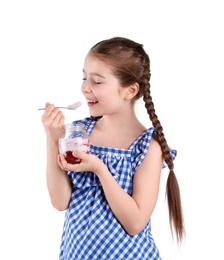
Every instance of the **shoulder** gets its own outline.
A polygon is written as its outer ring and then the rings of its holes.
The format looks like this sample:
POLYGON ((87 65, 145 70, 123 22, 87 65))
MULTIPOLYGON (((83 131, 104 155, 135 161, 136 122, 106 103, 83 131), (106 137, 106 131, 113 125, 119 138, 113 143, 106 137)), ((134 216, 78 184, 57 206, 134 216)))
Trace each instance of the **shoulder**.
MULTIPOLYGON (((154 135, 155 135, 155 128, 151 127, 151 128, 146 129, 133 143, 130 148, 132 155, 132 163, 133 171, 140 165, 148 152, 151 141, 152 140, 154 135)), ((153 146, 156 146, 156 144, 153 144, 153 146)), ((157 143, 155 140, 154 141, 157 143)))
MULTIPOLYGON (((150 157, 154 156, 156 157, 161 155, 161 157, 163 157, 162 152, 162 148, 158 141, 157 140, 157 134, 155 129, 154 129, 150 140, 150 144, 148 148, 147 155, 148 153, 150 157)), ((170 154, 173 160, 176 158, 177 154, 177 150, 176 150, 172 148, 168 145, 170 152, 170 154)), ((163 160, 162 168, 168 167, 165 161, 163 160)))
POLYGON ((146 156, 149 154, 151 155, 152 154, 156 156, 162 156, 162 152, 161 147, 157 140, 152 136, 150 142, 148 150, 146 156))
POLYGON ((150 140, 149 146, 144 158, 144 159, 141 164, 141 168, 146 167, 149 171, 150 169, 155 170, 159 170, 159 172, 162 168, 163 160, 162 151, 160 146, 158 142, 155 138, 152 137, 150 140))

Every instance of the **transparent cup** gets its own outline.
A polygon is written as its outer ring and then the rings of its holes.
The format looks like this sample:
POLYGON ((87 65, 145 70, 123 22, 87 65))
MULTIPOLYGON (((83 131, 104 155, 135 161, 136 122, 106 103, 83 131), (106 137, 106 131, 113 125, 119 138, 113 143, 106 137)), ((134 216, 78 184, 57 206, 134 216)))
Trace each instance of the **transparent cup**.
POLYGON ((72 153, 75 150, 84 152, 88 154, 90 151, 90 140, 88 135, 86 131, 85 130, 85 125, 81 123, 78 123, 74 124, 66 124, 64 125, 65 131, 65 136, 59 139, 59 148, 60 154, 63 154, 67 162, 72 164, 76 164, 81 162, 81 159, 74 157, 72 153))

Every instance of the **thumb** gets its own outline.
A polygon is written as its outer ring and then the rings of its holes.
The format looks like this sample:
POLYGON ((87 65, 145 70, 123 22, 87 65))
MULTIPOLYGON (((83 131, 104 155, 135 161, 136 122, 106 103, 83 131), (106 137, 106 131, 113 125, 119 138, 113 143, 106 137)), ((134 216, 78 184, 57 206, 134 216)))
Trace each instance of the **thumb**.
POLYGON ((86 152, 75 150, 72 152, 72 154, 75 158, 76 157, 80 159, 84 159, 86 154, 84 153, 86 152))

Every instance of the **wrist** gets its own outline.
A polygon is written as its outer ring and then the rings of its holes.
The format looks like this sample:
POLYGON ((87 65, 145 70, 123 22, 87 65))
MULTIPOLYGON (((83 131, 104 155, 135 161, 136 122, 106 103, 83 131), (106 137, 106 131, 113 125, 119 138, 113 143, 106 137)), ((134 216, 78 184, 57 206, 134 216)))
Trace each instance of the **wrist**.
POLYGON ((103 177, 105 177, 109 175, 110 175, 110 173, 106 165, 102 162, 99 166, 95 171, 95 173, 98 177, 100 179, 103 177))

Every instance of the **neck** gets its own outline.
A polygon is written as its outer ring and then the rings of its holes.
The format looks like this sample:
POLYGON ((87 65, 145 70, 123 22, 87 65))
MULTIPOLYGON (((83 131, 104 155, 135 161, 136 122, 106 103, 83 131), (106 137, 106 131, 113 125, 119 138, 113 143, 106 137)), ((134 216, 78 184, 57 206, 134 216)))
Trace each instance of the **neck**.
POLYGON ((110 115, 106 115, 100 120, 98 124, 101 129, 106 131, 106 130, 110 129, 110 131, 115 132, 126 132, 131 130, 129 129, 138 128, 144 128, 137 118, 135 113, 134 110, 134 109, 126 113, 123 111, 118 114, 110 115))

